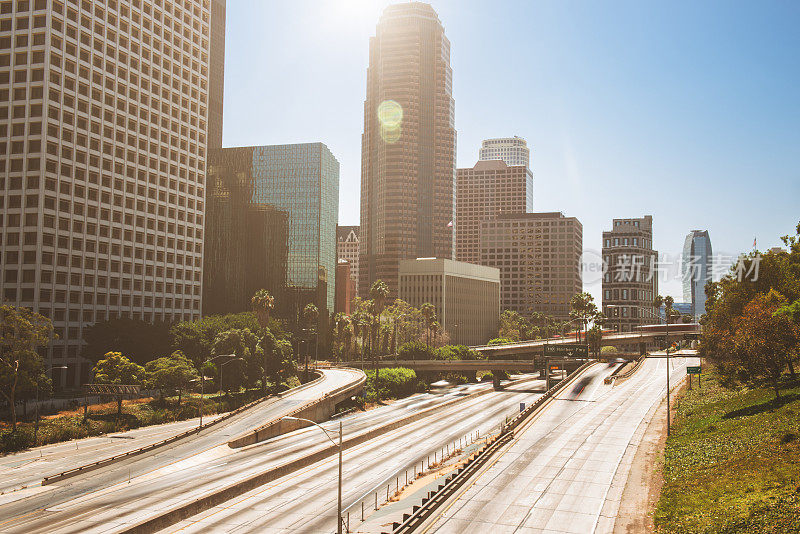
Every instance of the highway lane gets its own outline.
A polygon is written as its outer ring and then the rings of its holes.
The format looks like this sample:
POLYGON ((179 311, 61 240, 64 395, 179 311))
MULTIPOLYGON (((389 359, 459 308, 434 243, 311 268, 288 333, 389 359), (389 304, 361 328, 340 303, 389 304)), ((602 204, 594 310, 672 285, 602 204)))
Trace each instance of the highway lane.
MULTIPOLYGON (((620 498, 621 488, 611 486, 616 475, 625 481, 630 464, 622 464, 622 458, 637 428, 652 406, 664 397, 667 361, 663 358, 649 358, 633 377, 616 386, 604 385, 598 367, 590 368, 578 382, 558 396, 530 423, 518 430, 514 441, 490 461, 489 467, 477 474, 459 495, 437 511, 437 519, 420 532, 457 533, 481 532, 554 533, 577 533, 608 532, 613 529, 613 518, 600 514, 605 504, 620 498)), ((671 358, 671 377, 674 385, 684 377, 687 362, 693 363, 695 358, 671 358)))
MULTIPOLYGON (((383 504, 386 494, 385 481, 407 466, 417 465, 440 451, 442 447, 478 430, 482 436, 497 430, 504 417, 518 413, 520 401, 532 402, 544 392, 544 381, 538 379, 511 387, 504 391, 493 392, 452 407, 357 446, 345 450, 343 465, 343 502, 345 507, 356 504, 350 515, 350 530, 359 531, 361 497, 367 496, 366 512, 370 513, 373 492, 377 489, 380 494, 378 501, 383 504)), ((336 497, 338 468, 337 457, 333 456, 250 492, 163 531, 187 533, 202 532, 283 532, 332 532, 336 530, 336 497)), ((318 429, 313 439, 325 440, 318 429)), ((350 424, 344 421, 344 432, 350 432, 350 424)), ((405 475, 400 474, 400 484, 405 483, 405 475)), ((391 494, 396 487, 392 477, 391 494)), ((325 428, 339 428, 326 423, 325 428)))
MULTIPOLYGON (((235 481, 303 456, 325 445, 314 432, 319 430, 312 427, 240 449, 230 449, 226 443, 228 438, 239 433, 221 427, 208 447, 195 443, 190 450, 172 451, 170 447, 142 461, 122 463, 110 473, 90 474, 53 485, 15 493, 26 493, 26 498, 4 504, 3 498, 10 499, 14 494, 0 497, 0 532, 80 532, 113 530, 140 520, 160 510, 171 507, 235 481)), ((458 388, 445 395, 417 395, 389 405, 345 418, 352 431, 364 430, 476 390, 491 388, 490 383, 458 388)))
POLYGON ((84 499, 89 495, 104 491, 131 479, 163 470, 169 470, 199 457, 207 456, 214 450, 230 450, 227 446, 228 440, 292 410, 331 391, 356 380, 361 375, 359 370, 323 370, 323 379, 305 388, 278 398, 272 398, 184 440, 85 474, 46 486, 36 485, 0 496, 0 531, 9 527, 19 516, 34 517, 43 513, 44 508, 55 506, 77 499, 84 499))
MULTIPOLYGON (((199 423, 199 417, 182 421, 149 426, 131 430, 47 445, 0 457, 0 494, 39 482, 46 476, 65 471, 104 458, 110 457, 153 444, 196 427, 199 423)), ((204 415, 204 423, 213 421, 225 414, 204 415)))

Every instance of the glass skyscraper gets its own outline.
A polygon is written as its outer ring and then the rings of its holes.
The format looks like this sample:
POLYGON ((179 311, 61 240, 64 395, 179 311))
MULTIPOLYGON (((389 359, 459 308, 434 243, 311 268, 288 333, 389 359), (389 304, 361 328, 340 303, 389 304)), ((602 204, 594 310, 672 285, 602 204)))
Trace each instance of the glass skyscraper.
POLYGON ((323 311, 332 312, 335 297, 336 237, 338 211, 339 163, 323 143, 308 143, 222 149, 210 155, 206 256, 204 313, 217 313, 242 311, 248 307, 247 301, 259 284, 272 292, 276 298, 276 311, 284 316, 297 314, 307 302, 313 302, 323 311), (227 191, 215 191, 215 183, 233 183, 238 194, 237 200, 227 191), (231 265, 240 256, 264 258, 259 262, 238 262, 240 266, 231 265), (253 213, 246 219, 239 211, 253 213))
POLYGON ((696 318, 705 313, 706 296, 705 291, 705 284, 712 279, 712 248, 708 231, 693 230, 686 237, 684 244, 682 262, 682 273, 684 302, 691 303, 691 314, 696 318))

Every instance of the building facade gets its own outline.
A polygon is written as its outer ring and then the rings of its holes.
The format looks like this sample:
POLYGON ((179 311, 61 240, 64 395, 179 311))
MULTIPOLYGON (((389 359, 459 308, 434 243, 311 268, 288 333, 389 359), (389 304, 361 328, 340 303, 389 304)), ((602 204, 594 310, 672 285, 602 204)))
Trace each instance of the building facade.
MULTIPOLYGON (((344 260, 349 263, 350 275, 357 287, 359 276, 359 226, 337 226, 337 256, 339 260, 344 260)), ((357 296, 357 289, 356 292, 354 296, 357 296)))
POLYGON ((560 212, 536 213, 502 214, 493 219, 483 220, 481 227, 481 264, 498 268, 501 276, 501 306, 503 310, 512 310, 529 317, 534 311, 562 320, 569 319, 571 298, 582 291, 582 273, 581 260, 583 243, 582 234, 582 225, 576 217, 566 217, 560 212))
POLYGON ((46 364, 67 366, 66 371, 54 374, 56 385, 76 386, 84 381, 92 364, 80 358, 84 327, 117 316, 152 321, 194 320, 200 316, 204 199, 209 96, 210 14, 208 2, 193 1, 161 5, 123 0, 111 3, 36 1, 4 2, 0 8, 0 202, 2 206, 0 287, 3 303, 28 307, 52 319, 57 337, 45 353, 46 364))
POLYGON ((457 170, 456 193, 456 221, 455 230, 456 260, 471 263, 480 263, 481 257, 480 231, 482 222, 486 219, 494 218, 501 214, 533 212, 533 176, 528 168, 522 165, 509 166, 502 160, 478 161, 473 168, 461 168, 457 170))
POLYGON ((449 63, 450 45, 438 16, 430 5, 418 2, 390 5, 385 9, 370 44, 362 144, 359 294, 366 295, 374 280, 383 279, 388 285, 393 296, 397 294, 398 269, 400 260, 421 257, 453 258, 455 153, 454 102, 452 95, 452 71, 449 63))
POLYGON ((356 281, 352 278, 351 265, 348 261, 339 259, 336 268, 335 293, 335 305, 334 312, 350 315, 353 300, 356 296, 355 291, 356 281))
POLYGON ((603 232, 603 245, 602 252, 604 267, 602 287, 603 297, 602 302, 603 312, 612 328, 622 332, 632 331, 638 325, 657 323, 656 312, 653 306, 654 298, 658 293, 657 252, 653 247, 652 216, 648 215, 642 218, 622 219, 614 219, 612 230, 603 232))
POLYGON ((530 169, 530 151, 525 140, 519 137, 515 136, 510 138, 502 138, 488 139, 483 141, 479 153, 479 160, 483 161, 488 160, 501 160, 510 166, 524 166, 530 169))
POLYGON ((276 312, 286 317, 296 317, 306 303, 314 302, 322 313, 332 313, 334 308, 336 260, 336 225, 338 218, 339 164, 326 145, 319 143, 226 148, 214 152, 209 174, 209 192, 206 255, 204 274, 207 290, 203 308, 210 313, 223 313, 248 310, 250 295, 261 286, 276 294, 276 312), (231 258, 257 258, 233 266, 231 258))
POLYGON ((399 297, 415 307, 428 303, 433 304, 436 309, 437 320, 449 335, 453 344, 475 345, 484 344, 497 333, 500 311, 500 274, 499 269, 445 259, 427 258, 401 261, 399 269, 399 297))
POLYGON ((706 284, 712 280, 712 260, 713 256, 710 238, 708 231, 693 230, 685 238, 682 257, 682 270, 683 300, 687 303, 691 303, 691 315, 698 318, 705 313, 706 296, 705 289, 706 284))

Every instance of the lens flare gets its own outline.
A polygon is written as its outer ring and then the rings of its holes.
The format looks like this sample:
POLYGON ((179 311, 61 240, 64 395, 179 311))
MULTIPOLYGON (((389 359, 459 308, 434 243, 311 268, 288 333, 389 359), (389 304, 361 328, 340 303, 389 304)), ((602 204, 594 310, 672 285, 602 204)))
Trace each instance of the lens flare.
POLYGON ((387 143, 392 144, 397 142, 401 136, 401 127, 403 115, 402 105, 393 100, 385 100, 378 105, 377 114, 380 125, 380 133, 383 140, 387 143))

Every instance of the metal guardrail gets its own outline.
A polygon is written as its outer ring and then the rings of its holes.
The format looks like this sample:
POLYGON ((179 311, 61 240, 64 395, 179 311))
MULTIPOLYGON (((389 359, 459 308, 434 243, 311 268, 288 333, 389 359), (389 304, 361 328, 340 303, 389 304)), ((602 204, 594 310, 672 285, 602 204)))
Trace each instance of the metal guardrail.
POLYGON ((411 513, 404 513, 402 523, 393 522, 392 534, 403 534, 413 532, 427 521, 437 508, 447 501, 478 469, 487 462, 490 457, 513 438, 515 429, 520 425, 540 407, 587 368, 597 362, 590 361, 585 363, 551 389, 511 420, 506 422, 500 434, 494 437, 476 453, 470 456, 466 464, 445 479, 444 484, 440 484, 437 490, 429 492, 427 497, 423 498, 421 505, 414 505, 411 513))
POLYGON ((136 456, 176 442, 191 435, 196 434, 206 429, 230 418, 260 403, 275 397, 280 398, 290 392, 294 393, 315 384, 323 379, 321 372, 319 377, 314 380, 276 395, 257 399, 201 426, 196 427, 165 439, 158 442, 87 464, 52 475, 47 476, 42 479, 41 486, 47 485, 113 464, 118 461, 136 456))

